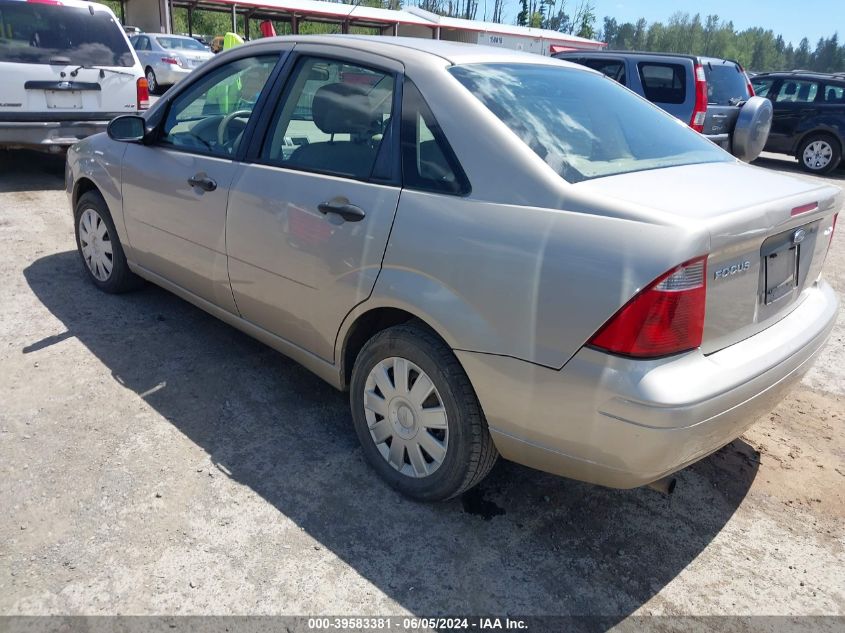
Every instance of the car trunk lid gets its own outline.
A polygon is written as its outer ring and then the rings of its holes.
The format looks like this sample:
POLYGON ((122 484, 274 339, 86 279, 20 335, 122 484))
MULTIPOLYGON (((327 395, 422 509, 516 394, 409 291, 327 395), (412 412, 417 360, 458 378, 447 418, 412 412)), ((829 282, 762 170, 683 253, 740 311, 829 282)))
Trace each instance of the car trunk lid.
POLYGON ((805 290, 818 279, 829 243, 834 214, 842 204, 841 190, 743 164, 730 162, 692 165, 632 173, 586 181, 575 186, 656 212, 655 221, 698 226, 710 234, 710 249, 707 262, 707 295, 702 351, 711 353, 744 339, 768 327, 797 307, 805 290), (701 190, 702 183, 713 183, 705 192, 701 190))

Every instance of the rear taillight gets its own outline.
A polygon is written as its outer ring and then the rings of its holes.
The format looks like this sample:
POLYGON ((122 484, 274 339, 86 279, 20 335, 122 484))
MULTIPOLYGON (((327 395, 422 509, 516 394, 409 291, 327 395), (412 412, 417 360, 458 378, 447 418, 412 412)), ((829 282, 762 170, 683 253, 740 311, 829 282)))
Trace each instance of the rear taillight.
POLYGON ((747 73, 741 65, 737 64, 738 69, 745 79, 748 94, 748 98, 755 96, 755 92, 753 86, 747 73))
POLYGON ((639 358, 650 358, 664 356, 694 349, 700 346, 703 335, 706 293, 706 255, 684 263, 661 276, 636 295, 611 318, 587 343, 592 346, 616 354, 639 358))
POLYGON ((136 83, 137 103, 137 110, 145 110, 149 108, 149 92, 147 79, 142 77, 137 79, 136 83))
POLYGON ((694 110, 689 125, 697 132, 703 132, 708 102, 706 76, 703 67, 699 64, 695 64, 695 86, 696 96, 694 110))
POLYGON ((163 57, 162 56, 161 61, 167 64, 176 65, 180 65, 180 63, 178 59, 174 57, 163 57))

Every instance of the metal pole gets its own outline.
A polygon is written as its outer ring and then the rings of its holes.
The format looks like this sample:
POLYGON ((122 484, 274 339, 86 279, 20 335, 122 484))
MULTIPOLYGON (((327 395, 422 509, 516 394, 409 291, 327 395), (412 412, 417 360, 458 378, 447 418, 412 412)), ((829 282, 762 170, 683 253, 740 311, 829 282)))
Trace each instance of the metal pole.
POLYGON ((237 5, 233 3, 232 8, 232 31, 233 33, 237 33, 237 5))
POLYGON ((244 36, 245 40, 249 41, 250 37, 250 24, 249 24, 252 12, 248 12, 244 14, 244 36))
POLYGON ((126 22, 125 13, 125 0, 121 0, 120 3, 120 16, 121 24, 125 26, 126 22))
POLYGON ((293 35, 297 35, 299 34, 298 25, 298 18, 296 14, 292 14, 291 19, 291 31, 293 35))
POLYGON ((393 24, 393 36, 398 36, 399 34, 399 24, 398 22, 393 24))

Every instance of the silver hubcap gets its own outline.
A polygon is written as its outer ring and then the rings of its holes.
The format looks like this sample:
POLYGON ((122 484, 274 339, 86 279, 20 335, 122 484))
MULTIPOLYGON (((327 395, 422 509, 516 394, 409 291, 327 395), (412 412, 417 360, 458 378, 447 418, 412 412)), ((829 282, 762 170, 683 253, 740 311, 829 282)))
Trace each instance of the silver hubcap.
POLYGON ((151 91, 155 91, 156 87, 156 79, 153 71, 149 71, 146 76, 147 77, 148 87, 151 91))
POLYGON ((366 381, 364 397, 365 414, 371 437, 382 456, 393 468, 405 475, 416 478, 429 476, 439 468, 445 458, 448 446, 448 429, 446 412, 441 398, 431 379, 416 365, 404 358, 392 357, 381 361, 372 369, 366 381))
POLYGON ((827 166, 832 159, 833 151, 829 143, 819 140, 811 143, 806 147, 803 153, 803 160, 806 165, 813 169, 821 169, 827 166))
POLYGON ((94 277, 100 281, 106 281, 110 277, 113 267, 113 253, 112 244, 106 224, 96 211, 90 208, 84 210, 80 216, 78 230, 83 259, 94 277))

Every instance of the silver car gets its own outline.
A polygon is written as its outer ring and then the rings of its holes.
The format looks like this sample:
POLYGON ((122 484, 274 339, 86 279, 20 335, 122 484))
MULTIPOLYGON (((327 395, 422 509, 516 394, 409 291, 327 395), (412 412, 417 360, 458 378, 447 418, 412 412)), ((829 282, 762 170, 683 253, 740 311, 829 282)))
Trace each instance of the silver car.
POLYGON ((743 164, 666 113, 598 72, 555 59, 472 45, 390 37, 296 36, 263 40, 222 53, 158 102, 144 117, 120 116, 105 134, 78 143, 68 154, 67 186, 81 259, 92 282, 106 292, 123 292, 148 279, 282 352, 350 395, 352 421, 367 460, 390 485, 419 500, 447 499, 479 483, 500 456, 535 468, 607 486, 629 488, 660 480, 733 440, 780 399, 808 368, 832 330, 838 301, 821 275, 842 191, 743 164))
POLYGON ((149 33, 143 33, 131 37, 130 41, 135 49, 145 73, 151 94, 160 94, 167 87, 178 83, 203 63, 215 56, 210 50, 192 37, 149 33))

